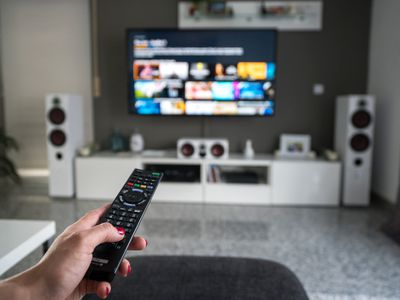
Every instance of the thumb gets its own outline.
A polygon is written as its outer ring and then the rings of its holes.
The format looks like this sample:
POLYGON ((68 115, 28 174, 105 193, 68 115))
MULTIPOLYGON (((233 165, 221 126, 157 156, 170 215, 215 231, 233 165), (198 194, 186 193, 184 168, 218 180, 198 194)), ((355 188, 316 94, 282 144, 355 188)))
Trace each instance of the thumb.
POLYGON ((125 232, 124 228, 120 227, 115 227, 109 223, 106 222, 95 226, 82 232, 82 233, 86 238, 87 243, 89 247, 93 250, 98 245, 102 243, 109 242, 117 242, 123 239, 125 232))

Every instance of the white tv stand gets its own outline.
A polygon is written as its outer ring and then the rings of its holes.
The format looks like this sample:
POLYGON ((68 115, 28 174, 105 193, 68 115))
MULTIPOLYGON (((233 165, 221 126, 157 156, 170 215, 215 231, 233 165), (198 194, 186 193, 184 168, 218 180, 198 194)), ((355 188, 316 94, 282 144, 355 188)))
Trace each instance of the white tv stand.
POLYGON ((289 159, 277 158, 271 155, 257 155, 252 159, 247 159, 238 154, 231 154, 229 159, 178 159, 175 152, 164 152, 140 155, 134 155, 130 153, 122 153, 118 154, 105 152, 89 157, 77 157, 75 162, 76 172, 76 195, 78 199, 112 200, 121 188, 121 183, 125 181, 134 168, 145 168, 150 165, 190 165, 199 170, 200 174, 199 178, 193 182, 164 182, 160 184, 153 200, 158 201, 208 203, 219 203, 269 205, 324 205, 335 206, 339 205, 340 175, 340 162, 330 162, 319 159, 289 159), (218 174, 233 170, 237 168, 257 173, 259 179, 257 183, 228 183, 221 181, 218 174))

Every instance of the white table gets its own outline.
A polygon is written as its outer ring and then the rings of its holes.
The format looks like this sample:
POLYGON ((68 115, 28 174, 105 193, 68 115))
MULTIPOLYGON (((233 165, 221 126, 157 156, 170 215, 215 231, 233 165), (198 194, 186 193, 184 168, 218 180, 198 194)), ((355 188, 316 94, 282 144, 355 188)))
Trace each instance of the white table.
POLYGON ((55 235, 56 229, 54 221, 43 221, 21 220, 12 220, 0 219, 0 275, 8 270, 40 246, 43 245, 43 250, 47 251, 50 239, 55 235))

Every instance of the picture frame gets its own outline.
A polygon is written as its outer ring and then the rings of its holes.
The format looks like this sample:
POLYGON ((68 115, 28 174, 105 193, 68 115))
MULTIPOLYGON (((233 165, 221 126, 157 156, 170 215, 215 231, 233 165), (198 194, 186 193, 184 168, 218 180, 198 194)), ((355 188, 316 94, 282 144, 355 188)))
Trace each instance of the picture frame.
POLYGON ((300 158, 309 157, 311 150, 311 135, 295 134, 282 134, 280 137, 280 143, 279 156, 288 157, 296 157, 300 158))

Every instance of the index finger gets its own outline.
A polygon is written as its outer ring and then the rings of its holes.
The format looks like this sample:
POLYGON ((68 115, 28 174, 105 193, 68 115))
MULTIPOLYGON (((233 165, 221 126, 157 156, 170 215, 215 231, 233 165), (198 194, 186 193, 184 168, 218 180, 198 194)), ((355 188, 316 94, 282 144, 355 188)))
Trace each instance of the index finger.
POLYGON ((90 211, 88 212, 81 218, 70 226, 70 228, 74 231, 89 229, 97 224, 100 218, 107 210, 110 206, 111 204, 109 204, 111 203, 105 204, 98 208, 90 211))

